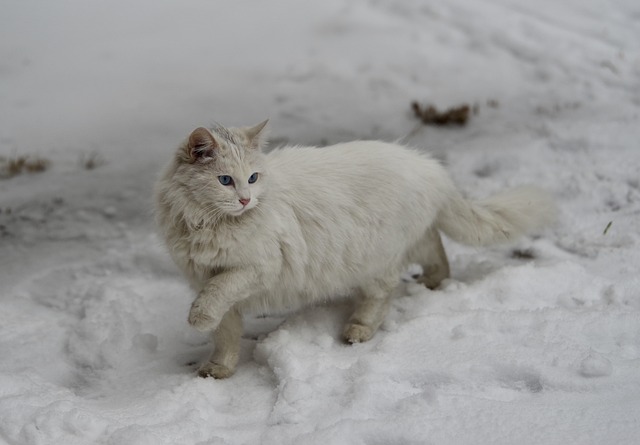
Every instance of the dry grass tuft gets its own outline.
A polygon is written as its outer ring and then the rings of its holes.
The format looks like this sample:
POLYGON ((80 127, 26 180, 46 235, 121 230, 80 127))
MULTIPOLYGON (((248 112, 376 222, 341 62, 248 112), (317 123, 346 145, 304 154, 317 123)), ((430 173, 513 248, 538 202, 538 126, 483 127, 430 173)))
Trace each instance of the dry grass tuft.
POLYGON ((102 166, 106 164, 106 160, 101 154, 96 151, 93 151, 89 153, 84 153, 80 155, 79 162, 81 167, 87 170, 93 170, 102 166))
POLYGON ((415 101, 411 103, 411 107, 416 117, 426 124, 445 126, 453 125, 464 126, 467 122, 470 116, 471 108, 467 103, 460 106, 450 108, 443 112, 439 111, 433 106, 428 106, 424 107, 415 101))
POLYGON ((33 156, 27 155, 25 156, 20 156, 9 158, 0 157, 0 179, 8 179, 24 173, 39 173, 47 170, 51 164, 50 160, 37 156, 33 156))

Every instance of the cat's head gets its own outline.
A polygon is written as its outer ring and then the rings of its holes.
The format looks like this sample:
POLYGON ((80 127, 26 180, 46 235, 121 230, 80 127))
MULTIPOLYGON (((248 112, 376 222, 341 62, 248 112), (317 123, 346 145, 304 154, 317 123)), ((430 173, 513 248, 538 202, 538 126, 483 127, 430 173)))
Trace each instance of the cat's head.
POLYGON ((178 150, 176 160, 176 170, 173 178, 186 194, 191 204, 196 204, 202 209, 204 219, 215 220, 222 216, 237 217, 258 206, 265 188, 264 156, 261 151, 267 120, 255 126, 239 128, 226 128, 219 126, 209 129, 201 127, 194 130, 178 150))

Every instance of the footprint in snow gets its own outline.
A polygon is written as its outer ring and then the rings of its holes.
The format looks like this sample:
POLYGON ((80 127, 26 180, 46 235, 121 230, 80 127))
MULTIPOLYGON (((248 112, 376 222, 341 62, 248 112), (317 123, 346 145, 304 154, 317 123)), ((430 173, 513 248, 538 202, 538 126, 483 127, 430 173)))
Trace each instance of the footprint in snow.
POLYGON ((612 375, 613 368, 611 362, 605 357, 595 352, 591 352, 581 363, 578 371, 580 375, 587 378, 604 377, 612 375))

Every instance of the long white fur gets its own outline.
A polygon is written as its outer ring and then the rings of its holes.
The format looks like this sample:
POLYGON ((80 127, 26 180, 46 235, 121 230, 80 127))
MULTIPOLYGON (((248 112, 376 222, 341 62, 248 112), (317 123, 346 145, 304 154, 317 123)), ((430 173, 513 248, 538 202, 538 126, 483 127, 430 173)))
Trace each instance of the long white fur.
POLYGON ((480 246, 510 241, 529 231, 543 226, 553 219, 555 215, 554 205, 549 195, 541 190, 531 186, 521 186, 476 202, 466 200, 459 194, 452 194, 451 198, 441 210, 436 221, 436 226, 454 240, 464 244, 480 246))
MULTIPOLYGON (((350 341, 363 341, 370 337, 384 317, 390 296, 400 281, 401 272, 409 262, 429 254, 438 228, 455 240, 474 245, 508 241, 548 223, 553 213, 553 205, 545 193, 533 188, 519 188, 477 203, 464 199, 441 164, 422 152, 399 145, 375 141, 359 141, 326 147, 283 147, 264 154, 260 150, 257 129, 212 129, 211 134, 216 146, 213 159, 186 162, 184 153, 189 150, 189 142, 184 143, 157 184, 156 203, 159 224, 173 258, 186 275, 198 296, 192 307, 189 320, 198 330, 218 332, 217 342, 227 344, 237 337, 237 313, 287 310, 344 296, 356 296, 360 302, 344 335, 350 341), (222 186, 217 178, 221 174, 233 176, 236 187, 222 186), (236 201, 247 194, 252 199, 245 209, 236 201), (254 171, 260 174, 255 185, 245 181, 254 171)), ((218 344, 221 353, 215 354, 201 375, 230 376, 237 361, 237 348, 218 344)))

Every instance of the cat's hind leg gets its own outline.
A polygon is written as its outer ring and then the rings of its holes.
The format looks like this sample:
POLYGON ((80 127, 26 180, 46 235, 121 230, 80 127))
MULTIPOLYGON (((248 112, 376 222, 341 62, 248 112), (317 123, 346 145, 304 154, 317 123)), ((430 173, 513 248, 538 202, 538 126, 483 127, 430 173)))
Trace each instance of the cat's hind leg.
POLYGON ((344 328, 343 335, 345 341, 352 344, 368 341, 374 334, 383 321, 389 309, 391 299, 398 289, 398 279, 391 278, 387 280, 377 280, 370 285, 362 287, 355 297, 355 309, 344 328))
POLYGON ((418 278, 418 282, 423 284, 430 289, 434 289, 439 286, 442 281, 450 276, 450 270, 448 260, 442 242, 440 234, 436 228, 430 227, 421 239, 408 253, 408 261, 411 263, 417 263, 422 267, 423 271, 422 276, 418 278))
POLYGON ((239 358, 240 346, 240 342, 243 330, 242 319, 240 312, 237 309, 233 308, 223 316, 222 320, 212 335, 215 349, 209 360, 200 367, 198 371, 198 375, 203 378, 212 377, 219 379, 230 377, 235 371, 239 358))

